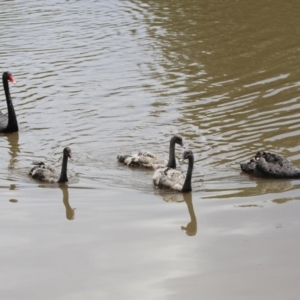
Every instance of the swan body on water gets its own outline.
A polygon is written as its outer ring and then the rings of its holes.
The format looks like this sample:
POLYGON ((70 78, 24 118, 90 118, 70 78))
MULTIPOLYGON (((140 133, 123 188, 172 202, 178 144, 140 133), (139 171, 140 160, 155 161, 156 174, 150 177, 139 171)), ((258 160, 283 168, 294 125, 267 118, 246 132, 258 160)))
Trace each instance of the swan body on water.
POLYGON ((7 109, 8 113, 7 115, 0 112, 0 132, 8 133, 11 132, 16 132, 20 129, 18 129, 18 124, 15 112, 11 98, 8 82, 9 81, 13 83, 15 83, 15 79, 14 78, 10 72, 4 72, 2 76, 3 86, 4 88, 7 105, 7 109))
POLYGON ((162 168, 167 166, 171 168, 176 168, 175 148, 175 144, 178 144, 183 147, 183 141, 181 137, 177 135, 175 135, 170 139, 169 152, 169 159, 168 161, 162 158, 156 154, 149 152, 139 152, 135 154, 131 155, 121 155, 117 156, 118 162, 123 163, 128 166, 135 167, 142 167, 154 169, 162 168))
POLYGON ((272 178, 287 179, 295 179, 300 178, 300 169, 294 165, 287 159, 277 154, 273 153, 262 152, 257 152, 254 158, 253 158, 248 162, 240 164, 242 171, 255 176, 260 177, 272 178))
POLYGON ((29 174, 32 178, 43 182, 50 183, 63 183, 68 182, 67 171, 67 165, 68 159, 72 159, 71 149, 69 147, 65 147, 63 151, 63 160, 60 172, 56 167, 47 164, 43 162, 33 162, 34 166, 31 170, 29 174))
POLYGON ((181 192, 188 192, 192 191, 191 181, 194 162, 194 158, 192 150, 187 150, 183 152, 182 160, 188 159, 189 163, 187 173, 185 174, 177 170, 168 167, 164 168, 157 169, 154 173, 153 178, 153 182, 154 186, 160 188, 173 190, 181 192))

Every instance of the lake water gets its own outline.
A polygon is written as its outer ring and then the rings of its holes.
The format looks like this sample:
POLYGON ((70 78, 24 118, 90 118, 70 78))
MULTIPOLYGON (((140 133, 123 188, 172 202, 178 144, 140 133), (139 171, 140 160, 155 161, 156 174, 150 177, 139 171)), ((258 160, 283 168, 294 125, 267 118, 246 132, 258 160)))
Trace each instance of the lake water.
MULTIPOLYGON (((9 69, 17 81, 10 89, 20 128, 19 133, 0 136, 0 229, 1 233, 0 250, 0 299, 44 300, 117 299, 144 300, 167 299, 239 299, 295 299, 299 298, 300 201, 300 180, 258 180, 240 172, 239 163, 248 160, 259 150, 274 151, 300 165, 300 51, 299 2, 293 1, 189 1, 110 1, 14 0, 0 2, 1 73, 9 69), (194 151, 193 193, 185 195, 155 190, 152 185, 153 171, 127 168, 116 161, 117 155, 147 150, 168 156, 169 139, 175 134, 181 135, 187 148, 194 151), (62 186, 41 184, 27 177, 33 160, 46 160, 59 166, 65 146, 72 148, 74 161, 68 163, 70 183, 62 186)), ((0 110, 7 111, 3 90, 0 110)), ((183 150, 176 146, 176 157, 180 157, 183 150)), ((186 172, 187 164, 181 163, 180 169, 186 172)))

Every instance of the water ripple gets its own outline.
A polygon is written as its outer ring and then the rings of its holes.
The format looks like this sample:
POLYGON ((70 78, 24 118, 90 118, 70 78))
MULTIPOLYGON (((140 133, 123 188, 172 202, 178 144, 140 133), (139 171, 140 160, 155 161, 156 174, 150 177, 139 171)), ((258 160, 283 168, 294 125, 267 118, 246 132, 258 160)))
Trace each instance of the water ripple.
MULTIPOLYGON (((193 182, 196 191, 216 189, 217 182, 223 189, 228 180, 234 183, 224 194, 235 193, 238 189, 235 184, 241 184, 239 162, 247 159, 260 149, 272 150, 291 158, 300 163, 300 148, 298 144, 300 102, 299 92, 298 49, 290 30, 278 40, 277 27, 260 26, 255 23, 239 22, 244 11, 235 12, 243 6, 222 6, 226 14, 210 5, 197 6, 197 13, 191 13, 190 6, 177 3, 178 7, 167 6, 157 3, 150 4, 137 1, 90 1, 86 3, 79 1, 69 1, 63 4, 59 1, 49 0, 40 5, 33 1, 18 1, 0 2, 1 17, 0 23, 4 29, 0 34, 1 46, 0 55, 4 69, 11 70, 18 82, 10 88, 20 127, 18 142, 7 137, 0 140, 0 153, 5 161, 10 161, 9 178, 21 181, 29 162, 37 157, 59 162, 63 146, 70 145, 77 157, 71 168, 84 183, 116 185, 151 191, 152 172, 124 168, 116 163, 116 157, 120 152, 128 153, 149 149, 168 157, 168 142, 173 133, 182 135, 188 148, 195 152, 195 168, 193 182), (246 35, 250 44, 243 42, 246 35), (12 148, 18 149, 12 154, 12 148)), ((0 178, 7 178, 7 166, 0 168, 0 178)), ((256 14, 258 18, 265 13, 264 6, 256 14)), ((5 102, 0 102, 0 109, 6 111, 5 102)))

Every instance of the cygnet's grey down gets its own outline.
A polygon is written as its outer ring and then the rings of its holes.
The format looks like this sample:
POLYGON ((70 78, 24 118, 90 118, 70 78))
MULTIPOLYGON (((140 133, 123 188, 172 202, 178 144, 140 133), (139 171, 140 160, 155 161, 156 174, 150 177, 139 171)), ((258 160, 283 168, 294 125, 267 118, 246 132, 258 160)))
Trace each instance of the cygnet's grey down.
POLYGON ((68 182, 67 171, 67 167, 68 159, 72 159, 71 149, 69 147, 65 147, 63 151, 63 159, 61 169, 60 171, 55 167, 47 164, 43 162, 33 162, 34 166, 31 170, 29 174, 32 178, 43 182, 50 183, 63 183, 68 182))
POLYGON ((157 169, 154 173, 153 178, 153 182, 154 186, 159 188, 173 190, 181 192, 188 192, 192 191, 192 185, 191 183, 194 160, 193 152, 191 150, 187 150, 183 152, 182 160, 188 159, 188 169, 186 174, 168 167, 164 168, 157 169))
POLYGON ((156 154, 149 152, 141 152, 131 155, 121 155, 117 156, 118 162, 123 163, 128 166, 135 167, 142 167, 154 169, 163 168, 163 167, 176 168, 175 148, 175 144, 177 144, 183 147, 183 141, 181 137, 177 135, 175 135, 170 139, 169 154, 169 159, 168 161, 162 158, 156 154))

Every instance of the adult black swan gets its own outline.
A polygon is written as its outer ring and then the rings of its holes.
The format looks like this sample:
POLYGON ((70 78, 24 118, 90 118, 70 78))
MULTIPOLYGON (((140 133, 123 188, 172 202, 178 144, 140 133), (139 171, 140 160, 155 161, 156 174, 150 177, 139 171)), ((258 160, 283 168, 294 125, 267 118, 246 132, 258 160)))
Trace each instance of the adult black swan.
POLYGON ((257 152, 254 158, 253 158, 248 162, 240 164, 242 171, 253 175, 259 177, 273 178, 288 179, 295 179, 300 178, 300 169, 292 164, 289 160, 277 154, 273 153, 262 152, 257 152))
POLYGON ((6 115, 0 112, 0 132, 8 133, 13 132, 17 132, 18 130, 18 124, 14 108, 12 102, 9 89, 8 81, 15 83, 15 79, 14 78, 10 72, 4 72, 2 76, 3 86, 4 88, 7 105, 8 114, 6 115))
POLYGON ((69 147, 65 147, 63 151, 63 160, 61 168, 61 173, 56 167, 46 164, 43 162, 33 162, 34 166, 31 170, 29 174, 33 179, 36 179, 43 182, 50 183, 63 183, 68 182, 67 172, 67 168, 68 158, 72 159, 71 150, 69 147))
POLYGON ((176 168, 175 148, 175 144, 178 144, 183 147, 183 141, 181 137, 177 135, 175 135, 170 139, 169 150, 169 159, 168 161, 162 158, 156 154, 149 152, 140 152, 136 154, 130 155, 121 155, 117 156, 118 161, 125 164, 126 165, 134 167, 136 166, 138 167, 142 167, 154 169, 163 168, 167 166, 167 167, 172 168, 176 168))
POLYGON ((164 168, 158 169, 154 172, 153 179, 153 183, 155 187, 162 188, 179 191, 180 192, 188 192, 192 191, 192 187, 191 183, 194 160, 193 152, 191 150, 187 150, 183 152, 182 160, 188 159, 188 169, 186 175, 179 171, 168 167, 164 168))

